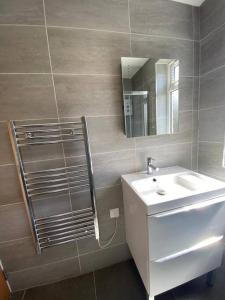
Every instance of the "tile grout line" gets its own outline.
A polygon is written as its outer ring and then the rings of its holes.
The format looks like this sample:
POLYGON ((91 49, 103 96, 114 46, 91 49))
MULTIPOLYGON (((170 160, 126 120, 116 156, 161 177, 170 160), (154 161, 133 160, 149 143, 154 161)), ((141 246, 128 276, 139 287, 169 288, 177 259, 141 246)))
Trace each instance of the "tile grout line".
POLYGON ((129 40, 130 52, 130 56, 132 56, 132 51, 131 36, 131 24, 130 9, 130 0, 127 0, 128 15, 128 22, 129 26, 128 24, 129 28, 129 40))
MULTIPOLYGON (((48 34, 47 20, 46 13, 45 4, 45 0, 43 0, 43 7, 44 19, 46 35, 47 40, 47 44, 49 59, 51 74, 52 82, 53 86, 54 96, 56 108, 57 113, 58 121, 60 120, 58 104, 57 99, 55 84, 54 79, 53 71, 51 54, 50 49, 49 39, 48 34)), ((63 153, 64 165, 67 166, 66 158, 65 153, 64 145, 62 143, 62 148, 61 146, 63 153)), ((70 189, 68 195, 69 197, 70 209, 72 213, 73 209, 71 195, 70 189)), ((81 265, 80 261, 79 252, 77 253, 78 257, 80 273, 81 273, 81 265)), ((77 241, 75 241, 75 242, 77 246, 77 241)), ((69 188, 69 183, 67 183, 68 185, 69 188)))
POLYGON ((22 296, 21 300, 24 300, 25 298, 26 293, 26 289, 25 289, 22 296))
POLYGON ((93 276, 94 288, 95 296, 95 300, 98 300, 97 293, 96 280, 95 275, 95 271, 93 271, 93 276))
MULTIPOLYGON (((37 265, 30 267, 17 270, 13 271, 8 271, 7 274, 10 274, 23 272, 29 270, 45 267, 50 265, 54 265, 57 264, 71 260, 71 261, 79 257, 77 256, 73 256, 59 260, 47 263, 41 265, 37 265)), ((86 256, 90 254, 101 252, 106 250, 118 247, 122 245, 126 245, 128 243, 124 242, 119 242, 121 243, 113 244, 106 249, 98 249, 93 251, 87 252, 81 255, 82 256, 86 256)))
POLYGON ((44 24, 45 25, 18 24, 0 24, 0 28, 2 26, 6 26, 25 27, 39 27, 48 29, 48 28, 64 29, 79 30, 83 30, 101 32, 112 33, 117 34, 136 35, 144 36, 148 37, 165 38, 177 40, 190 41, 190 42, 194 40, 193 39, 177 37, 176 36, 158 35, 142 33, 129 32, 117 31, 112 31, 105 29, 88 28, 84 27, 78 27, 60 26, 56 26, 44 24))
MULTIPOLYGON (((191 155, 191 168, 193 171, 193 149, 194 133, 194 115, 193 111, 194 97, 194 85, 195 83, 193 79, 192 82, 192 138, 191 155)), ((194 7, 192 7, 192 30, 193 40, 195 35, 195 31, 194 14, 194 7)), ((193 67, 193 71, 192 75, 194 76, 195 72, 195 42, 193 42, 193 67)))

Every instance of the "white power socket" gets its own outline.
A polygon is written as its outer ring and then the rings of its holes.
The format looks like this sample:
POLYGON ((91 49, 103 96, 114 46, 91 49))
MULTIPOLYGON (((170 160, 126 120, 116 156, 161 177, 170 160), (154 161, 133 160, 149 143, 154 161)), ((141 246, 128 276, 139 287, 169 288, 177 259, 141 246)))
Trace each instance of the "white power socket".
POLYGON ((110 209, 110 218, 119 218, 119 208, 113 208, 115 209, 110 209))

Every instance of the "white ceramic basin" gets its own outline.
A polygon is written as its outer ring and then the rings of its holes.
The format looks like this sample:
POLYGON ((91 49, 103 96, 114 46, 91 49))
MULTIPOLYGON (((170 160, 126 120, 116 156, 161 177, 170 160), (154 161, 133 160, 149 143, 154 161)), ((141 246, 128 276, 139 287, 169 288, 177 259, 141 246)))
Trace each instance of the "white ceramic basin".
POLYGON ((225 183, 223 182, 198 173, 179 167, 172 167, 170 168, 164 168, 152 175, 145 174, 146 172, 123 175, 122 179, 140 199, 145 204, 149 214, 156 213, 157 211, 171 209, 188 204, 189 200, 192 202, 198 202, 205 199, 204 197, 216 197, 224 194, 225 190, 225 183))

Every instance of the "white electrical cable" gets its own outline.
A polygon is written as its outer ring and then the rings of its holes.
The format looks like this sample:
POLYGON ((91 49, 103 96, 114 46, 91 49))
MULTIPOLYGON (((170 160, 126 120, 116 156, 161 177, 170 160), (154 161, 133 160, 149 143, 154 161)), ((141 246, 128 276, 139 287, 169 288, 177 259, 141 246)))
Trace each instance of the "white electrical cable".
POLYGON ((115 218, 115 227, 114 232, 111 237, 108 241, 101 241, 99 237, 98 242, 98 244, 100 248, 100 249, 104 249, 110 245, 115 237, 117 232, 118 225, 117 218, 115 218), (102 243, 104 243, 105 242, 104 246, 102 243))

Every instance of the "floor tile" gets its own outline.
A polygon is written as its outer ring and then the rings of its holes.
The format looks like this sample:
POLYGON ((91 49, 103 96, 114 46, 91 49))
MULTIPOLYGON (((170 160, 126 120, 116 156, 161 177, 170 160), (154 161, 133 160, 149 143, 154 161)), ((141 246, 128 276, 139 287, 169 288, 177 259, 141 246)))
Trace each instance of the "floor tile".
POLYGON ((13 293, 13 294, 10 299, 11 300, 22 300, 23 299, 24 291, 21 291, 17 292, 13 293))
POLYGON ((83 276, 62 281, 57 283, 39 287, 33 288, 27 291, 24 300, 67 300, 71 299, 82 300, 95 300, 95 292, 94 288, 93 273, 83 276))
POLYGON ((100 270, 95 273, 97 299, 100 300, 142 300, 146 299, 146 294, 145 289, 135 267, 134 262, 130 260, 130 261, 125 262, 115 265, 111 267, 100 270))

